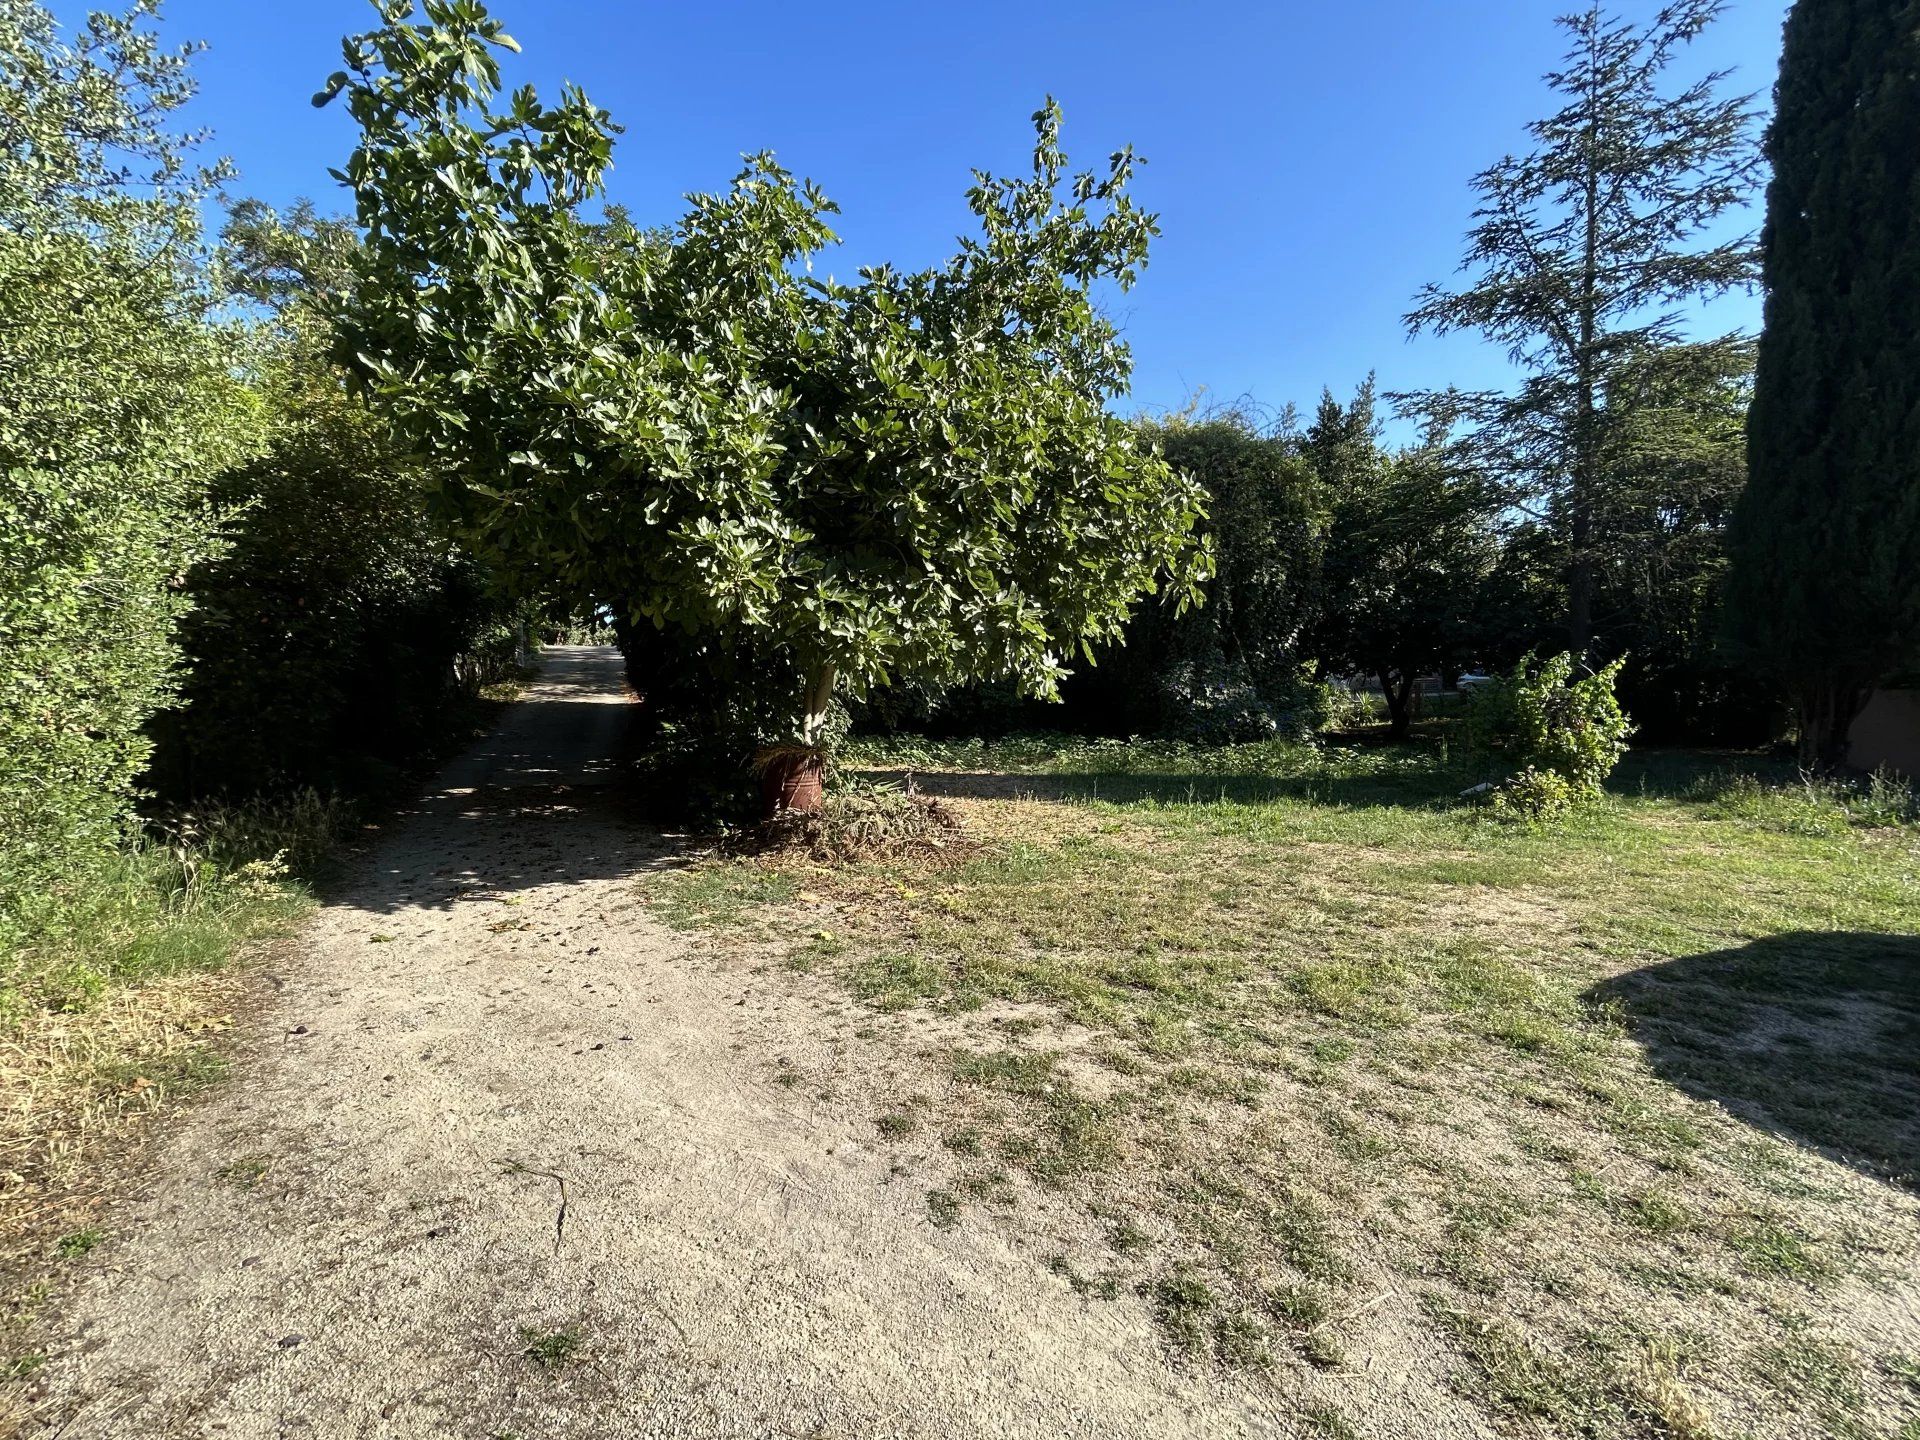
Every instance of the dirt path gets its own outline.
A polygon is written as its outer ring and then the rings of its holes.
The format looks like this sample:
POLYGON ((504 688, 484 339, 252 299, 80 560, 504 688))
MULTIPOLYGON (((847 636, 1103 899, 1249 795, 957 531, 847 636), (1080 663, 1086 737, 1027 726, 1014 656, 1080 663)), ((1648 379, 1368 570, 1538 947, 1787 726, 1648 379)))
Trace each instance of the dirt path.
POLYGON ((1138 1306, 1086 1304, 991 1228, 936 1231, 918 1190, 896 1185, 870 1123, 773 1083, 768 1056, 806 1049, 808 1015, 759 983, 697 961, 681 938, 650 921, 635 892, 649 869, 673 863, 669 841, 619 816, 600 789, 629 707, 611 649, 550 650, 542 677, 490 741, 452 766, 287 955, 234 1078, 159 1145, 145 1194, 122 1212, 56 1335, 38 1416, 60 1437, 458 1437, 463 1440, 724 1436, 1287 1436, 1293 1428, 1166 1366, 1138 1306), (564 1332, 578 1338, 577 1355, 544 1368, 526 1355, 530 1342, 564 1332))

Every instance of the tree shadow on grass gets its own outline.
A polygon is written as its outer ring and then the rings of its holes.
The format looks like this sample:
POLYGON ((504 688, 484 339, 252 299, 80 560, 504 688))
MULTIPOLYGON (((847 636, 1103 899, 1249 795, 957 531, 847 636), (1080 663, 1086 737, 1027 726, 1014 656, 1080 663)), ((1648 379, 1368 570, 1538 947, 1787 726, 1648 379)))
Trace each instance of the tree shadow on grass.
POLYGON ((1650 747, 1631 749, 1608 779, 1606 789, 1618 795, 1697 800, 1714 798, 1738 779, 1748 778, 1769 786, 1792 785, 1800 776, 1799 768, 1790 760, 1766 752, 1734 749, 1695 749, 1650 747))
MULTIPOLYGON (((1379 735, 1355 745, 1353 735, 1338 737, 1367 758, 1350 769, 1305 765, 1296 772, 1230 768, 1237 760, 1231 748, 1218 753, 1222 769, 1041 771, 924 769, 902 765, 859 767, 850 772, 856 779, 889 784, 911 784, 923 793, 954 799, 1018 799, 1172 806, 1224 802, 1242 805, 1309 802, 1356 809, 1438 809, 1458 806, 1462 792, 1509 769, 1499 762, 1476 761, 1457 749, 1450 760, 1434 741, 1438 732, 1412 743, 1387 737, 1383 726, 1379 735)), ((1705 800, 1722 792, 1737 777, 1753 777, 1769 784, 1788 784, 1798 775, 1792 764, 1751 751, 1652 749, 1630 752, 1608 781, 1607 790, 1617 795, 1705 800)))
POLYGON ((1348 808, 1428 809, 1452 804, 1471 779, 1425 762, 1388 774, 1335 775, 1312 773, 1294 776, 1253 773, 1157 773, 1151 772, 1041 773, 863 768, 850 772, 858 779, 881 784, 910 785, 920 793, 945 798, 978 799, 1032 799, 1079 803, 1102 801, 1116 804, 1201 805, 1223 802, 1239 805, 1308 802, 1348 808))
POLYGON ((1794 932, 1647 967, 1594 986, 1587 998, 1620 1006, 1655 1070, 1687 1093, 1719 1105, 1748 1124, 1834 1156, 1879 1179, 1920 1189, 1920 936, 1905 934, 1794 932))

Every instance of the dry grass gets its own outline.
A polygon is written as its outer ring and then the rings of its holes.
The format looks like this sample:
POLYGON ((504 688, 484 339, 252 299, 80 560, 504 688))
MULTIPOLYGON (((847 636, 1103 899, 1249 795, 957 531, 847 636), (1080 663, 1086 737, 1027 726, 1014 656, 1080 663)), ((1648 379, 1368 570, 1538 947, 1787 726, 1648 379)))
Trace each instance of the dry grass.
POLYGON ((322 802, 298 801, 277 808, 221 813, 219 826, 187 843, 143 845, 113 857, 42 906, 42 923, 8 949, 0 976, 0 1274, 6 1278, 5 1326, 0 1331, 0 1372, 20 1379, 38 1363, 27 1339, 36 1312, 61 1288, 73 1264, 104 1236, 104 1210, 159 1115, 224 1072, 221 1043, 242 988, 229 966, 251 943, 284 930, 310 903, 280 859, 296 845, 317 847, 329 839, 337 811, 322 802))
POLYGON ((1803 794, 1771 808, 1766 789, 1647 766, 1599 810, 1553 832, 1517 833, 1449 808, 1446 770, 1414 751, 1209 758, 1196 773, 1095 773, 1096 757, 1076 750, 1033 768, 1075 778, 1063 801, 1020 799, 1017 780, 949 786, 981 853, 842 866, 713 864, 667 881, 669 915, 737 939, 743 963, 778 958, 802 985, 836 985, 867 1011, 868 1090, 840 1076, 835 1101, 906 1114, 886 1083, 921 1096, 897 1142, 929 1189, 932 1222, 1005 1224, 1029 1233, 1078 1293, 1148 1307, 1161 1321, 1174 1362, 1260 1372, 1334 1427, 1368 1435, 1411 1403, 1525 1436, 1920 1436, 1920 1390, 1902 1367, 1920 1348, 1920 903, 1920 845, 1912 828, 1809 821, 1803 794))
POLYGON ((786 811, 759 825, 724 836, 719 849, 727 855, 783 855, 827 864, 878 858, 938 855, 963 843, 962 826, 953 808, 939 799, 889 785, 853 784, 839 788, 817 812, 786 811))
POLYGON ((164 978, 116 990, 83 1012, 34 1015, 0 1043, 0 1235, 8 1246, 0 1262, 13 1267, 40 1251, 46 1236, 78 1232, 91 1223, 99 1185, 110 1169, 102 1162, 119 1151, 143 1120, 222 1073, 218 1039, 229 1026, 240 983, 227 974, 191 974, 164 978))

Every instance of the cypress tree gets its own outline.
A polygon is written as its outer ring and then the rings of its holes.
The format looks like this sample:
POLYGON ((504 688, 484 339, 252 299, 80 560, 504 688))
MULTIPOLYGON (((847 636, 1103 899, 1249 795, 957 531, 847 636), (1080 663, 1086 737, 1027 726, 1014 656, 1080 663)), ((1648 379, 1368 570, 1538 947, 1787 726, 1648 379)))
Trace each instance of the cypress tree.
POLYGON ((1735 654, 1782 681, 1798 705, 1802 759, 1823 766, 1844 761, 1848 728, 1874 685, 1920 660, 1920 0, 1799 0, 1789 16, 1768 151, 1774 170, 1762 243, 1766 306, 1748 434, 1749 482, 1734 517, 1726 629, 1735 654))

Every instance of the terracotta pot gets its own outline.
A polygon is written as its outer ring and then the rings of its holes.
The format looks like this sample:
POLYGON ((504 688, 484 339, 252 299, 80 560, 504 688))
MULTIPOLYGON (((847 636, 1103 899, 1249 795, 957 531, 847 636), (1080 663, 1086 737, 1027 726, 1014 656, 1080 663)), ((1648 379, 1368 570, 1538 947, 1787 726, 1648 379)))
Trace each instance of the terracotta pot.
POLYGON ((824 808, 824 756, 798 750, 781 752, 769 758, 760 773, 763 819, 770 820, 788 810, 804 813, 816 812, 824 808))

